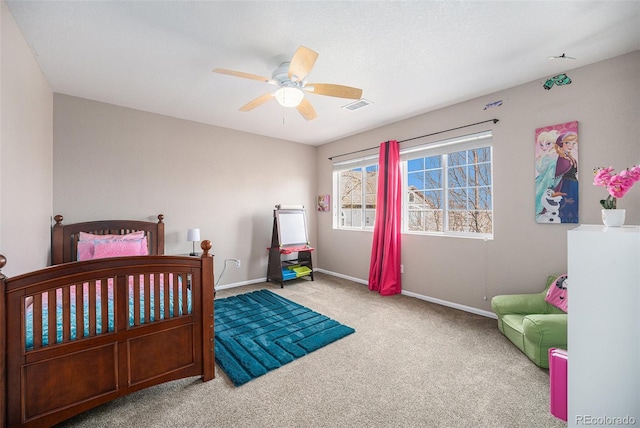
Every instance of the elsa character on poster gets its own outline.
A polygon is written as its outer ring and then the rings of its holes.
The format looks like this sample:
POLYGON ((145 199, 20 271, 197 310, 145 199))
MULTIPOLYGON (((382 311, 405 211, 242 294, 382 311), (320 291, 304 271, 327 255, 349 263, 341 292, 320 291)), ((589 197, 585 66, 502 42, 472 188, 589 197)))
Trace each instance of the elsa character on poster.
POLYGON ((558 156, 555 146, 558 135, 557 130, 543 131, 537 136, 536 143, 536 159, 535 164, 536 174, 535 181, 536 203, 536 218, 538 222, 551 222, 540 217, 543 214, 548 211, 546 202, 549 195, 547 190, 555 188, 557 183, 555 177, 556 164, 558 156))

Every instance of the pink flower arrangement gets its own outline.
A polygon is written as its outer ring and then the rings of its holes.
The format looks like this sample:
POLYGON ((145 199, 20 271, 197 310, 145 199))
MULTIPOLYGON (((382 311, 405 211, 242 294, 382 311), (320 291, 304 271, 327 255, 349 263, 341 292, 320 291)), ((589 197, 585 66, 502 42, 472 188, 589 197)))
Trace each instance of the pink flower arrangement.
POLYGON ((612 167, 605 168, 601 167, 594 169, 594 178, 593 185, 605 187, 610 195, 605 199, 599 201, 604 209, 616 209, 617 205, 617 198, 622 198, 633 186, 636 182, 640 181, 640 165, 636 165, 626 169, 617 174, 612 167))

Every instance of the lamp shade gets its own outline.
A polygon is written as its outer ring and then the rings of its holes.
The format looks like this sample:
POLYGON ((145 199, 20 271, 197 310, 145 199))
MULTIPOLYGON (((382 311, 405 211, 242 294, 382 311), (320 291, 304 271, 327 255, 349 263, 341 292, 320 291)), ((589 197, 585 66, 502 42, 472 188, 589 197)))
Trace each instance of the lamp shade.
POLYGON ((304 92, 300 89, 296 87, 282 87, 275 92, 275 97, 279 104, 285 107, 295 107, 300 104, 304 97, 304 92))
POLYGON ((192 242, 200 241, 200 230, 199 228, 196 228, 192 229, 188 229, 187 234, 187 241, 192 242))

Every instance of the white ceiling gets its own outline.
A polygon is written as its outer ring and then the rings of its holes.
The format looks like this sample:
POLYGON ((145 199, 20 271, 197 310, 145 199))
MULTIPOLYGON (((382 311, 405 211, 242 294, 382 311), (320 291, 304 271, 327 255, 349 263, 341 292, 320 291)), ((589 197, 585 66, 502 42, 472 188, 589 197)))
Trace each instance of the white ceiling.
POLYGON ((640 49, 640 1, 196 1, 5 1, 54 92, 306 144, 317 145, 503 89, 552 76, 571 69, 640 49), (249 112, 238 112, 239 107, 276 87, 258 81, 212 73, 213 68, 225 68, 268 77, 281 62, 288 61, 300 44, 319 52, 319 57, 307 80, 312 82, 331 83, 363 88, 363 97, 374 104, 354 112, 340 108, 353 100, 307 94, 319 118, 306 122, 294 108, 283 108, 274 99, 249 112), (550 61, 546 57, 563 53, 578 59, 550 61))

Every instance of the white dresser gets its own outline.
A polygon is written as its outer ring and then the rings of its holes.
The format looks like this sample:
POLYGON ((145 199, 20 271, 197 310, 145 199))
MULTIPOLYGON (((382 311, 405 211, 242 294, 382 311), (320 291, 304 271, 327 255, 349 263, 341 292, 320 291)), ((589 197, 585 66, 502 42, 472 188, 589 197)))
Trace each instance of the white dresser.
POLYGON ((640 426, 640 226, 606 227, 598 225, 582 225, 568 232, 568 290, 569 294, 568 323, 568 427, 578 427, 587 425, 612 426, 640 426))

